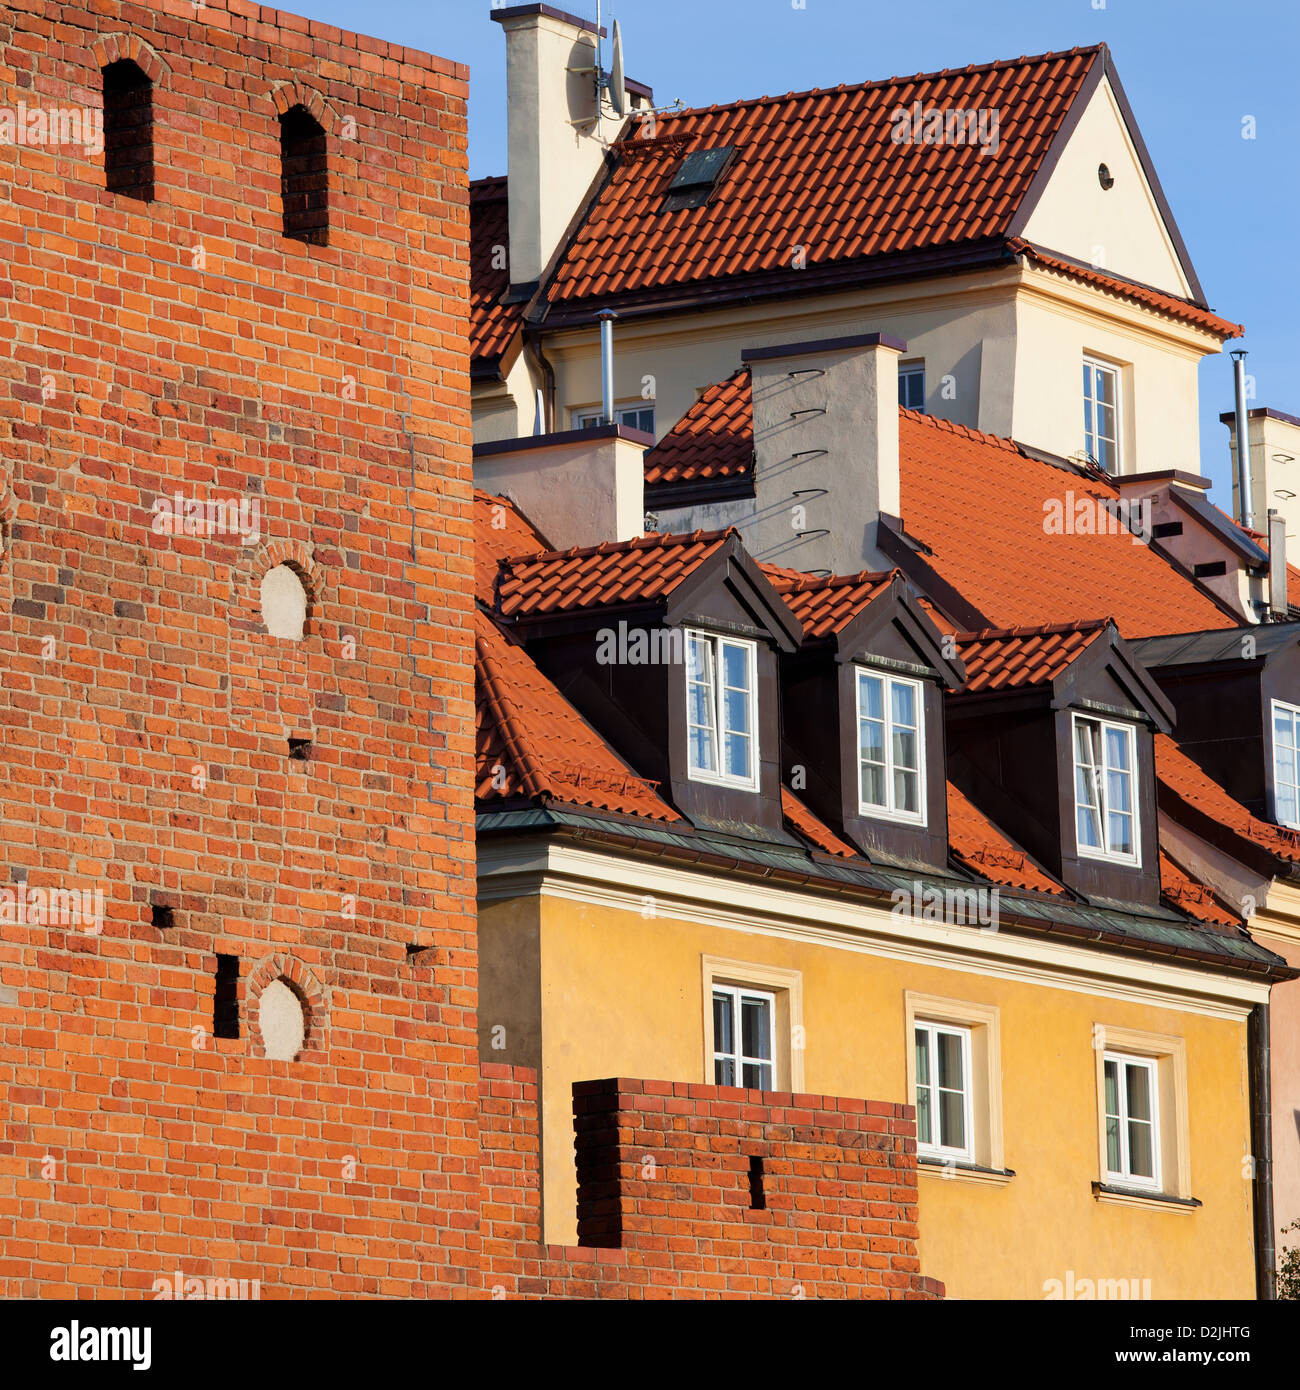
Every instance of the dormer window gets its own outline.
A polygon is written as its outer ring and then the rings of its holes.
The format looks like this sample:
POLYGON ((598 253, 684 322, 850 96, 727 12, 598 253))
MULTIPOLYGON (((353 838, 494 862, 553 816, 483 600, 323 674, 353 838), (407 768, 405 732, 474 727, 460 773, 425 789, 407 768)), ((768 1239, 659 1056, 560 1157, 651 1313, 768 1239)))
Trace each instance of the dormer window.
POLYGON ((1274 807, 1275 819, 1283 825, 1300 830, 1300 765, 1297 758, 1297 733, 1300 728, 1300 708, 1275 700, 1272 703, 1274 807))
POLYGON ((1134 793, 1135 735, 1133 725, 1077 715, 1073 715, 1077 849, 1081 856, 1136 865, 1140 863, 1136 805, 1134 793))
POLYGON ((917 681, 860 670, 857 674, 857 705, 860 814, 920 824, 925 823, 923 708, 921 684, 917 681))
POLYGON ((690 779, 755 790, 758 786, 757 709, 757 648, 755 642, 687 630, 687 711, 690 779))

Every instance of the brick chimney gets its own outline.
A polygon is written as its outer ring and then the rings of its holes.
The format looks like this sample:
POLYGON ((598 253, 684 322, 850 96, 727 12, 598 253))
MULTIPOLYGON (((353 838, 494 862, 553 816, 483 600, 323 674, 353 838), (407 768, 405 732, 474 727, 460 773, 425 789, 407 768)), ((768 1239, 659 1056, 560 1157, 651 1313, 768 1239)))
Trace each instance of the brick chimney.
POLYGON ((741 358, 751 369, 756 473, 756 521, 744 531, 750 552, 766 562, 796 568, 844 573, 893 567, 876 546, 877 522, 881 513, 897 518, 901 513, 898 408, 898 363, 906 343, 879 333, 745 350, 741 358))
POLYGON ((602 120, 597 122, 595 77, 597 25, 546 4, 532 3, 494 10, 492 16, 504 29, 507 51, 509 249, 511 286, 528 286, 538 281, 601 166, 603 150, 617 135, 622 124, 605 101, 602 120))

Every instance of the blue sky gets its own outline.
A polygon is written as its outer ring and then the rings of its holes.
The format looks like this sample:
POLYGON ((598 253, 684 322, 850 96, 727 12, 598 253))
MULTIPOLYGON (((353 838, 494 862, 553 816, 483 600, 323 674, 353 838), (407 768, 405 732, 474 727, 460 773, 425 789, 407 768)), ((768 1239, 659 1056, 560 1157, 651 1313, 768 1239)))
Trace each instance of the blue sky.
MULTIPOLYGON (((899 5, 874 0, 614 0, 611 13, 621 21, 629 75, 653 86, 658 104, 680 97, 689 106, 943 68, 1106 41, 1212 308, 1244 325, 1257 403, 1300 415, 1300 276, 1296 267, 1300 200, 1300 112, 1294 99, 1300 15, 1296 0, 1254 0, 1249 4, 1204 0, 914 0, 899 5), (1255 139, 1242 139, 1243 119, 1254 117, 1255 139)), ((285 7, 329 23, 408 44, 470 65, 470 152, 472 177, 505 172, 504 43, 485 0, 284 0, 285 7)), ((1200 368, 1202 468, 1215 481, 1214 500, 1230 509, 1227 433, 1216 417, 1232 405, 1231 366, 1225 354, 1200 368)), ((596 0, 551 0, 571 12, 594 17, 596 0)))

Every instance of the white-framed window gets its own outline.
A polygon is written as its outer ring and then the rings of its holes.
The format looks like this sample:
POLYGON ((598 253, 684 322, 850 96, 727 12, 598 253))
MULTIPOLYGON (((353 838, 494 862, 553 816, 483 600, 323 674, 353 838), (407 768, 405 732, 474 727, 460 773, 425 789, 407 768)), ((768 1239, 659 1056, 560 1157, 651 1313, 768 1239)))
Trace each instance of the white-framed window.
POLYGON ((900 365, 898 378, 899 392, 899 406, 923 412, 925 408, 926 395, 925 382, 925 364, 921 363, 905 363, 900 365))
POLYGON ((1134 726, 1077 714, 1073 715, 1073 755, 1074 759, 1077 851, 1082 856, 1132 864, 1140 863, 1138 812, 1136 802, 1136 742, 1134 726))
POLYGON ((857 706, 859 789, 860 814, 925 824, 925 794, 924 703, 920 682, 857 668, 857 706))
POLYGON ((974 1160, 972 1099, 971 1029, 948 1024, 917 1020, 914 1025, 916 1107, 918 1151, 930 1155, 974 1160))
POLYGON ((1279 823, 1294 828, 1300 828, 1300 759, 1298 755, 1298 737, 1300 733, 1300 708, 1273 699, 1271 704, 1272 716, 1274 815, 1279 823))
POLYGON ((1158 1065, 1156 1059, 1109 1051, 1103 1057, 1104 1093, 1104 1113, 1107 1178, 1118 1184, 1156 1189, 1161 1187, 1158 1065))
POLYGON ((1120 368, 1085 356, 1083 363, 1083 394, 1085 449, 1089 457, 1110 474, 1118 473, 1120 465, 1119 431, 1120 409, 1119 391, 1120 385, 1120 368))
POLYGON ((766 1090, 774 1089, 775 1054, 774 1050, 776 999, 774 994, 763 990, 715 983, 712 988, 714 1084, 766 1090))
MULTIPOLYGON (((655 405, 643 404, 615 407, 615 420, 617 424, 642 431, 652 435, 655 431, 655 405)), ((578 429, 588 429, 599 425, 605 420, 601 410, 590 411, 575 412, 574 427, 578 429)))
POLYGON ((758 787, 757 679, 757 645, 752 641, 687 630, 686 694, 687 698, 688 767, 690 779, 754 789, 758 787))

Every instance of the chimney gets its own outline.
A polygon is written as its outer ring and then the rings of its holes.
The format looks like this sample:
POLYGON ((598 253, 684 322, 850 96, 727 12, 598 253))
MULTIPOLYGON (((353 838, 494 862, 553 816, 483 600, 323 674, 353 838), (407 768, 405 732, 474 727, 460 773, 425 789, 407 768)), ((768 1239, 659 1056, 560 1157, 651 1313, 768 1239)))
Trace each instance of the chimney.
POLYGON ((539 280, 600 169, 604 148, 617 137, 621 123, 604 99, 601 118, 597 121, 597 36, 605 33, 596 24, 546 4, 525 4, 494 10, 491 17, 503 26, 507 51, 509 252, 510 285, 527 288, 539 280))
POLYGON ((1245 529, 1253 529, 1252 481, 1249 439, 1245 360, 1246 350, 1236 350, 1231 353, 1234 369, 1236 439, 1243 444, 1237 451, 1237 520, 1245 529))
POLYGON ((907 344, 881 333, 870 334, 751 349, 741 354, 751 370, 755 450, 756 516, 745 529, 746 546, 756 558, 779 566, 842 573, 893 567, 875 545, 879 515, 898 517, 901 511, 898 396, 898 362, 907 344))
POLYGON ((491 494, 509 498, 554 547, 564 549, 633 539, 645 533, 644 454, 654 443, 654 436, 622 425, 605 424, 594 428, 483 443, 473 446, 474 486, 491 494))
POLYGON ((1269 548, 1269 606, 1271 615, 1278 621, 1286 621, 1288 614, 1286 544, 1286 520, 1276 509, 1270 508, 1267 515, 1267 524, 1269 548))

